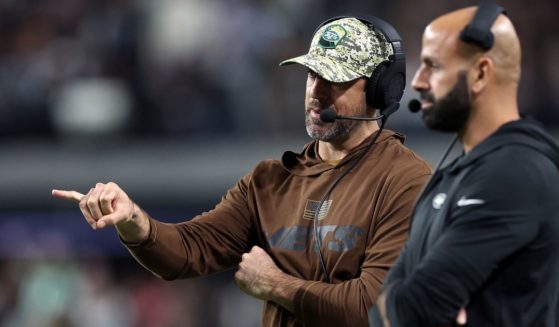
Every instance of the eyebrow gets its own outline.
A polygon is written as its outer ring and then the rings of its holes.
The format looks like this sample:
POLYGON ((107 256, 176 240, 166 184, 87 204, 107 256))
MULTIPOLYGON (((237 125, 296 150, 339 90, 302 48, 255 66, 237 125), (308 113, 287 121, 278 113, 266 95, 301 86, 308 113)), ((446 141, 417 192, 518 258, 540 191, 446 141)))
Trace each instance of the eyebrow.
POLYGON ((420 59, 421 59, 422 62, 429 63, 433 63, 437 61, 433 56, 429 55, 422 55, 420 59))

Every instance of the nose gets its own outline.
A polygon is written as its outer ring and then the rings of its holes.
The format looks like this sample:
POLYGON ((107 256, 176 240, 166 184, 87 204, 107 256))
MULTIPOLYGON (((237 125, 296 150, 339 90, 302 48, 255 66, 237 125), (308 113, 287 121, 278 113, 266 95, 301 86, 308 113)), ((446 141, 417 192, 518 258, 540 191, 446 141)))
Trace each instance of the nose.
POLYGON ((429 87, 427 75, 424 69, 420 67, 416 72, 411 83, 411 85, 416 91, 427 90, 429 87))

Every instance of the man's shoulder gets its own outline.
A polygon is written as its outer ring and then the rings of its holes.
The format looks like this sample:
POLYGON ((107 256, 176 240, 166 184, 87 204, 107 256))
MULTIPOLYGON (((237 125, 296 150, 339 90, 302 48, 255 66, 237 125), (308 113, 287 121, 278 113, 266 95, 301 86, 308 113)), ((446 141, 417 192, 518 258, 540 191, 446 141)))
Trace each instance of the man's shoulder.
POLYGON ((382 152, 377 154, 379 155, 381 161, 386 161, 390 169, 415 172, 420 175, 432 173, 432 169, 429 163, 416 152, 405 145, 403 141, 405 137, 401 133, 392 132, 391 136, 385 139, 384 146, 382 146, 382 152))
POLYGON ((284 172, 285 170, 280 160, 274 159, 265 159, 258 162, 253 169, 251 173, 254 176, 264 175, 265 176, 271 174, 279 174, 284 172))
POLYGON ((512 174, 517 175, 535 168, 543 168, 543 166, 548 165, 550 169, 557 170, 555 164, 548 156, 534 148, 520 144, 508 144, 501 147, 497 148, 485 154, 482 159, 477 162, 478 167, 492 173, 501 174, 512 174))

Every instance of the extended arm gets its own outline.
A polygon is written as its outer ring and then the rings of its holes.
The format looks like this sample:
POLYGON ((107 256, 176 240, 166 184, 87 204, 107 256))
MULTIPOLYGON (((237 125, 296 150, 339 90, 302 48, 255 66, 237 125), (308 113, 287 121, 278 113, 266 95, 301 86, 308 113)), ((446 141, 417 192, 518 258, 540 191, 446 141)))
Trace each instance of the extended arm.
POLYGON ((233 187, 213 210, 184 223, 174 224, 166 224, 151 218, 142 210, 114 183, 103 184, 99 183, 86 196, 74 191, 53 190, 53 196, 78 201, 81 210, 88 223, 95 229, 115 226, 121 238, 133 256, 146 268, 158 276, 165 279, 183 278, 204 275, 232 267, 240 261, 240 256, 249 249, 249 244, 258 244, 257 237, 251 227, 251 217, 246 201, 246 186, 251 176, 247 175, 233 187))

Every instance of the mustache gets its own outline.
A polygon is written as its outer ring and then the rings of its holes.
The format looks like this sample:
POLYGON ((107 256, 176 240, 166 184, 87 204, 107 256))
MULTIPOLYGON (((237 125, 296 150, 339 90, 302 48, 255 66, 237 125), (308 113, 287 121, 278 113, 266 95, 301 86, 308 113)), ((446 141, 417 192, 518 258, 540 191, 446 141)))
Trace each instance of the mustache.
POLYGON ((434 96, 431 92, 427 91, 421 91, 419 92, 420 98, 421 100, 431 102, 435 102, 435 98, 434 96))
POLYGON ((329 109, 335 110, 333 104, 328 104, 322 101, 316 99, 312 99, 306 102, 306 111, 316 110, 321 111, 329 109))
POLYGON ((315 99, 312 99, 307 102, 307 108, 317 108, 319 109, 323 107, 324 106, 320 101, 315 99))

